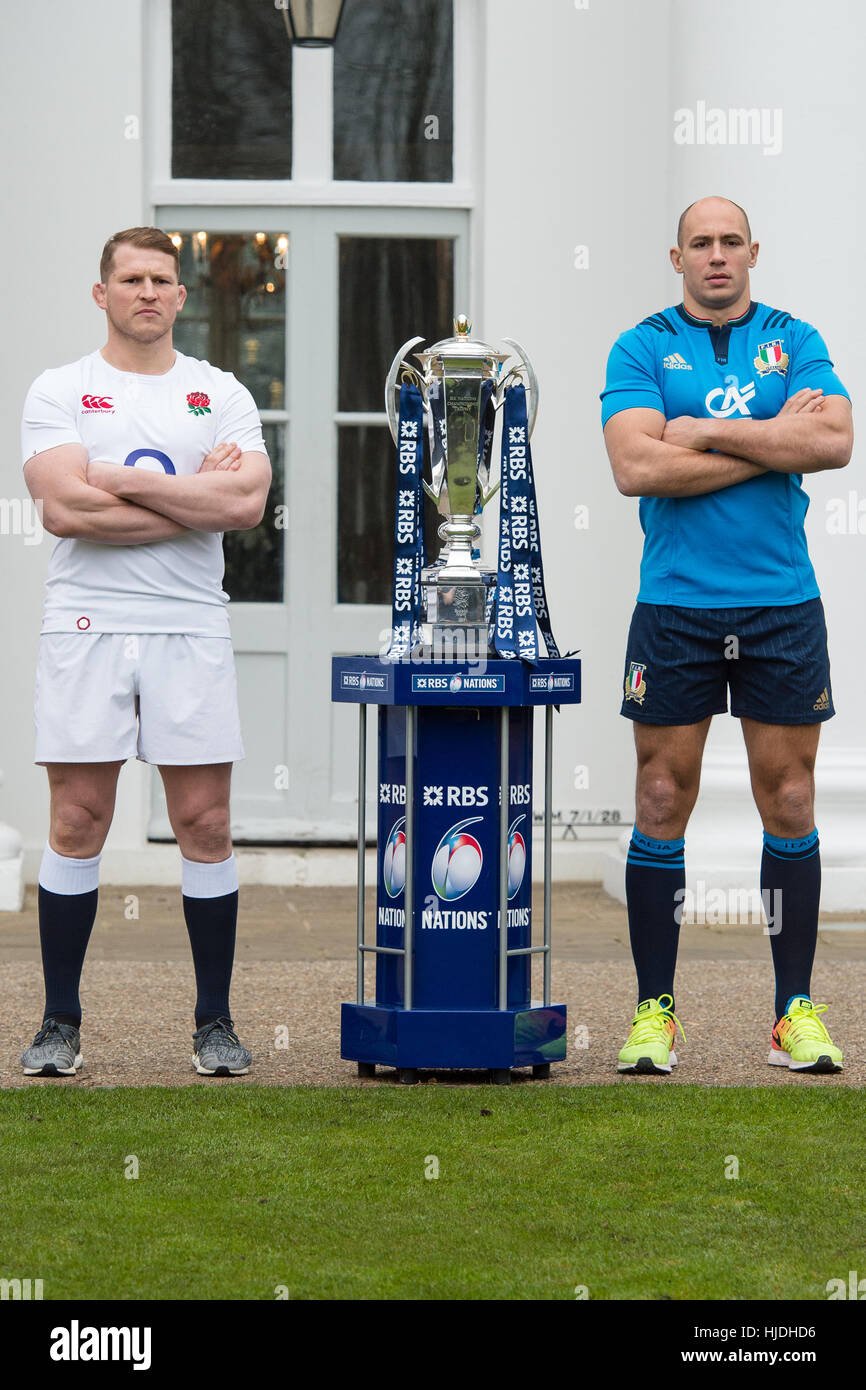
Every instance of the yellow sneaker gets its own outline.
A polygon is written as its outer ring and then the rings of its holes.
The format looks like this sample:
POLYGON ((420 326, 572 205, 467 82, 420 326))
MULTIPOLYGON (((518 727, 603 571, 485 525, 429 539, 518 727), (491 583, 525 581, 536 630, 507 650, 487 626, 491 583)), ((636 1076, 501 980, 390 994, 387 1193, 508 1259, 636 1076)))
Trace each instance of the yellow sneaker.
POLYGON ((837 1073, 842 1070, 843 1052, 832 1043, 828 1031, 818 1015, 827 1011, 827 1004, 816 1005, 806 996, 794 996, 789 1002, 785 1013, 774 1026, 771 1036, 771 1048, 768 1060, 770 1065, 787 1067, 792 1070, 823 1074, 837 1073))
POLYGON ((626 1043, 619 1053, 618 1071, 623 1073, 650 1074, 669 1074, 678 1061, 673 1047, 677 1026, 685 1041, 685 1035, 678 1020, 671 1010, 673 999, 671 995, 665 994, 658 999, 650 998, 640 1002, 632 1020, 632 1028, 626 1043))

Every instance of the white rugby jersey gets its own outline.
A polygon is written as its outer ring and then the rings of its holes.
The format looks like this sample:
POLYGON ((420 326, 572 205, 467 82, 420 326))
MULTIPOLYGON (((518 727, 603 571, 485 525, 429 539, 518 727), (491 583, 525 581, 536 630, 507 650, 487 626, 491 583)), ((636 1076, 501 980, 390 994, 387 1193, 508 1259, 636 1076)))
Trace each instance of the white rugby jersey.
MULTIPOLYGON (((36 454, 67 443, 84 444, 89 458, 181 476, 195 474, 216 443, 235 441, 242 451, 266 452, 259 416, 251 394, 232 374, 178 352, 172 369, 161 375, 147 375, 118 370, 95 351, 74 363, 45 371, 31 386, 23 409, 22 450, 25 463, 36 454)), ((169 632, 228 637, 227 595, 222 588, 224 568, 222 533, 191 531, 185 535, 147 544, 121 545, 59 537, 49 562, 42 632, 169 632)))

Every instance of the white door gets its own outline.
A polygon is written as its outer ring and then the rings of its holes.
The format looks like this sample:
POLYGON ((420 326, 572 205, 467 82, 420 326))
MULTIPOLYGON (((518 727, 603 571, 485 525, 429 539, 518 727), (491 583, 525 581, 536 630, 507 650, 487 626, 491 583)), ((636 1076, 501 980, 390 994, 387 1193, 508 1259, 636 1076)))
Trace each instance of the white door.
MULTIPOLYGON (((384 378, 396 347, 415 334, 432 341, 451 334, 453 314, 468 308, 468 214, 462 210, 419 208, 209 208, 206 215, 171 207, 160 210, 160 224, 181 237, 182 275, 191 295, 176 330, 177 347, 232 371, 249 386, 259 406, 275 478, 264 519, 255 531, 226 536, 226 576, 246 754, 233 775, 232 832, 236 842, 341 842, 352 838, 356 821, 356 711, 330 703, 330 657, 337 652, 377 652, 390 621, 396 461, 384 410, 384 378)), ((160 778, 154 772, 150 838, 171 838, 160 778)))

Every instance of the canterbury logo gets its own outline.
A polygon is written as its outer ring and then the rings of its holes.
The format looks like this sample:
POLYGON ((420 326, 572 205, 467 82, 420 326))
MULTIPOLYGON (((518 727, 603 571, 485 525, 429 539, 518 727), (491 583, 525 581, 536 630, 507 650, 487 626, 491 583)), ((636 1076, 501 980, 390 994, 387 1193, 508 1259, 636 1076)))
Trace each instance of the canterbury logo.
POLYGON ((113 398, 109 397, 86 394, 81 397, 82 408, 86 411, 114 411, 113 398))
POLYGON ((813 710, 818 711, 828 710, 830 705, 828 688, 825 687, 818 699, 813 705, 813 710))

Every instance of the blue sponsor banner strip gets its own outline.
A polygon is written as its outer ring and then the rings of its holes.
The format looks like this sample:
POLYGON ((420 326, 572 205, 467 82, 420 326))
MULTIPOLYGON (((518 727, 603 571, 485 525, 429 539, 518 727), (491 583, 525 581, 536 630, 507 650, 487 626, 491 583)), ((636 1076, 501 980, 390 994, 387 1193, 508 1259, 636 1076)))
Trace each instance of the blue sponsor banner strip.
POLYGON ((561 674, 551 675, 531 675, 529 684, 530 690, 558 690, 569 691, 574 689, 574 674, 561 674))
POLYGON ((498 656, 508 659, 519 658, 535 665, 539 658, 538 632, 540 628, 549 658, 559 658, 559 652, 552 633, 546 597, 541 556, 537 502, 529 438, 525 386, 516 385, 506 389, 502 435, 498 577, 493 622, 493 644, 498 656))
POLYGON ((488 675, 484 676, 436 673, 413 675, 411 684, 413 692, 436 692, 467 695, 504 693, 506 688, 505 675, 488 675))
POLYGON ((379 662, 373 657, 336 657, 332 659, 332 701, 358 703, 393 703, 395 690, 393 667, 379 662))
POLYGON ((535 667, 515 660, 489 659, 481 670, 471 663, 440 663, 411 659, 395 662, 381 661, 370 655, 333 657, 332 662, 332 699, 337 702, 404 705, 488 705, 503 706, 577 704, 581 698, 581 661, 576 658, 561 658, 555 662, 541 658, 535 667))
POLYGON ((398 430, 398 465, 394 552, 394 579, 392 613, 392 639, 389 656, 395 660, 408 655, 418 641, 421 603, 421 571, 425 564, 423 524, 423 406, 420 388, 403 382, 400 391, 398 430))

